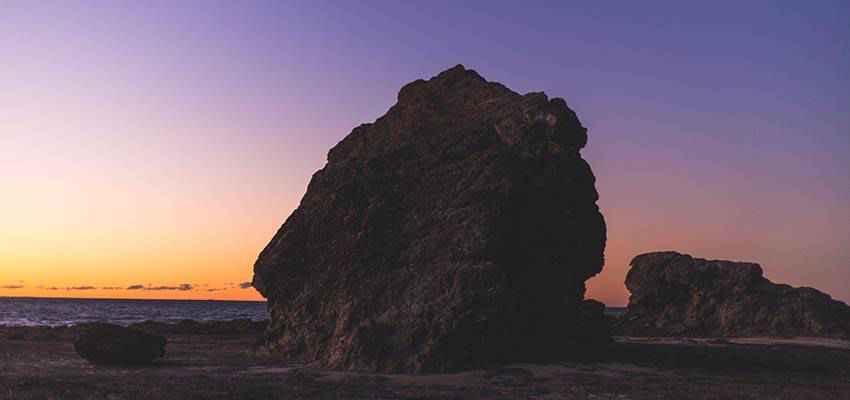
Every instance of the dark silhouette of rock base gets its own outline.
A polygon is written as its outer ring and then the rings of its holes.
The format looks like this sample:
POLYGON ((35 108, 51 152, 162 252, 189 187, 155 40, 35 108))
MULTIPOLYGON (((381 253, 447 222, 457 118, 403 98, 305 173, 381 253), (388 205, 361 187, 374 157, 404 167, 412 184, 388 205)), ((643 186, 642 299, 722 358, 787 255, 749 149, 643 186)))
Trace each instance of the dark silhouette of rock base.
POLYGON ((731 336, 811 336, 842 338, 850 338, 850 307, 813 288, 796 288, 782 284, 775 284, 765 278, 759 264, 701 259, 674 252, 659 252, 640 255, 633 259, 625 284, 631 293, 628 309, 617 326, 618 334, 630 336, 693 336, 698 337, 731 336))
POLYGON ((598 209, 594 175, 579 152, 587 140, 586 130, 564 100, 539 93, 520 95, 459 65, 429 80, 418 80, 402 87, 396 104, 373 123, 360 125, 328 152, 327 166, 315 173, 301 202, 260 255, 255 265, 254 286, 268 299, 271 318, 269 331, 270 345, 279 352, 323 367, 377 371, 439 372, 507 361, 524 361, 568 357, 588 348, 587 343, 608 342, 608 331, 600 328, 601 308, 582 305, 586 280, 601 271, 606 234, 604 220, 598 209), (600 313, 585 320, 589 311, 600 313))
POLYGON ((124 365, 146 365, 165 355, 166 338, 162 336, 148 334, 135 329, 123 327, 116 325, 101 323, 94 323, 80 328, 80 332, 74 343, 74 349, 81 357, 95 364, 124 365))

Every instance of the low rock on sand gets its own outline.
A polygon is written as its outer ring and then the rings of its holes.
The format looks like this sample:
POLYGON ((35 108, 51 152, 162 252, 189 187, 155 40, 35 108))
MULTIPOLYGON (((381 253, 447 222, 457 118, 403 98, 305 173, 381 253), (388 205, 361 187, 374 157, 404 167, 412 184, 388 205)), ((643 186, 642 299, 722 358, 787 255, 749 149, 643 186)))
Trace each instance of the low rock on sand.
POLYGON ((166 338, 162 336, 146 333, 139 330, 106 323, 88 324, 81 329, 79 335, 74 341, 74 349, 81 357, 96 364, 131 365, 146 365, 165 355, 166 338))

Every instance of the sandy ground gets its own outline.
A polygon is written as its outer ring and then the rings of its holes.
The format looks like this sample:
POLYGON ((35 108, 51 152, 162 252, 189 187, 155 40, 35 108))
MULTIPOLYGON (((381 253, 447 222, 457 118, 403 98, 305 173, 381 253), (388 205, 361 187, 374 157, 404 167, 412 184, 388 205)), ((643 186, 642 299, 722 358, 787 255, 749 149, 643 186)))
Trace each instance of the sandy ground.
POLYGON ((442 375, 391 375, 330 371, 293 363, 253 349, 258 333, 218 334, 170 334, 166 357, 153 367, 133 368, 94 366, 77 357, 68 334, 40 334, 12 329, 0 329, 0 399, 291 399, 312 398, 335 399, 441 399, 445 398, 470 399, 774 399, 850 399, 850 343, 817 339, 780 339, 760 338, 727 340, 618 338, 607 354, 594 361, 545 364, 520 364, 442 375))
POLYGON ((616 340, 622 343, 633 343, 691 345, 720 346, 726 346, 731 344, 748 345, 765 345, 769 346, 788 345, 826 347, 830 348, 850 350, 850 341, 829 338, 807 337, 776 338, 770 337, 725 338, 683 338, 675 337, 671 338, 667 337, 650 338, 638 337, 617 337, 616 340))

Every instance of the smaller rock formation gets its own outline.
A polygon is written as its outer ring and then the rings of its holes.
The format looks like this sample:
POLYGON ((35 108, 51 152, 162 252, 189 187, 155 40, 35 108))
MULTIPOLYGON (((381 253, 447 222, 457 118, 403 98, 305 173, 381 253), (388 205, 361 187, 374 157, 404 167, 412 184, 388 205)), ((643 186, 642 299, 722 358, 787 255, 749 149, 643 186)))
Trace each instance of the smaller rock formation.
POLYGON ((116 325, 101 323, 89 324, 82 328, 80 334, 74 342, 75 351, 83 358, 95 364, 126 365, 142 365, 151 363, 165 354, 166 338, 161 336, 148 334, 137 330, 116 325))
POLYGON ((633 259, 626 280, 626 285, 631 294, 627 313, 621 318, 617 328, 619 334, 629 336, 685 336, 698 337, 731 336, 813 336, 850 339, 850 307, 813 288, 795 288, 788 285, 774 283, 765 278, 760 265, 752 263, 700 259, 674 252, 658 252, 639 255, 633 259))

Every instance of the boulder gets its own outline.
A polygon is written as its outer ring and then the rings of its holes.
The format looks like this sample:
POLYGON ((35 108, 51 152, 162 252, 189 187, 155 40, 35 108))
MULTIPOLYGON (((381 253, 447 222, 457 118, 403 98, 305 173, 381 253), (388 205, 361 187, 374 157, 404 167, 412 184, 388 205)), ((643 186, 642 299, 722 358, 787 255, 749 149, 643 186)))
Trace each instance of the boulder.
POLYGON ((166 339, 162 336, 148 334, 135 329, 104 323, 92 323, 81 327, 80 332, 74 342, 75 351, 83 358, 96 364, 131 365, 142 365, 151 363, 165 354, 166 339))
POLYGON ((248 319, 239 319, 216 321, 199 321, 186 319, 174 323, 154 321, 147 321, 132 324, 128 327, 148 333, 163 335, 223 335, 260 334, 264 331, 268 324, 268 320, 260 321, 255 321, 248 319))
POLYGON ((701 259, 674 252, 656 252, 637 256, 633 259, 626 280, 626 286, 631 293, 627 312, 620 320, 617 327, 618 333, 627 336, 683 336, 704 337, 727 336, 739 337, 754 336, 812 336, 842 338, 850 338, 850 307, 813 288, 795 288, 788 285, 774 283, 765 278, 761 266, 753 263, 701 259))
MULTIPOLYGON (((606 305, 596 300, 588 299, 582 302, 579 309, 579 320, 583 326, 581 330, 579 330, 574 334, 582 336, 576 341, 589 345, 602 345, 612 343, 611 333, 612 335, 612 319, 605 315, 606 305)), ((594 346, 590 346, 589 350, 593 351, 597 350, 594 346)))
POLYGON ((569 356, 582 346, 592 325, 583 323, 581 308, 586 280, 601 271, 606 234, 604 220, 596 204, 598 196, 591 168, 579 153, 587 140, 587 131, 563 99, 549 98, 543 93, 518 94, 459 65, 430 79, 414 81, 400 89, 397 103, 373 123, 360 125, 328 152, 327 164, 313 175, 302 201, 257 258, 253 284, 268 300, 271 319, 268 335, 273 350, 327 368, 389 372, 438 372, 478 366, 485 363, 569 356))

